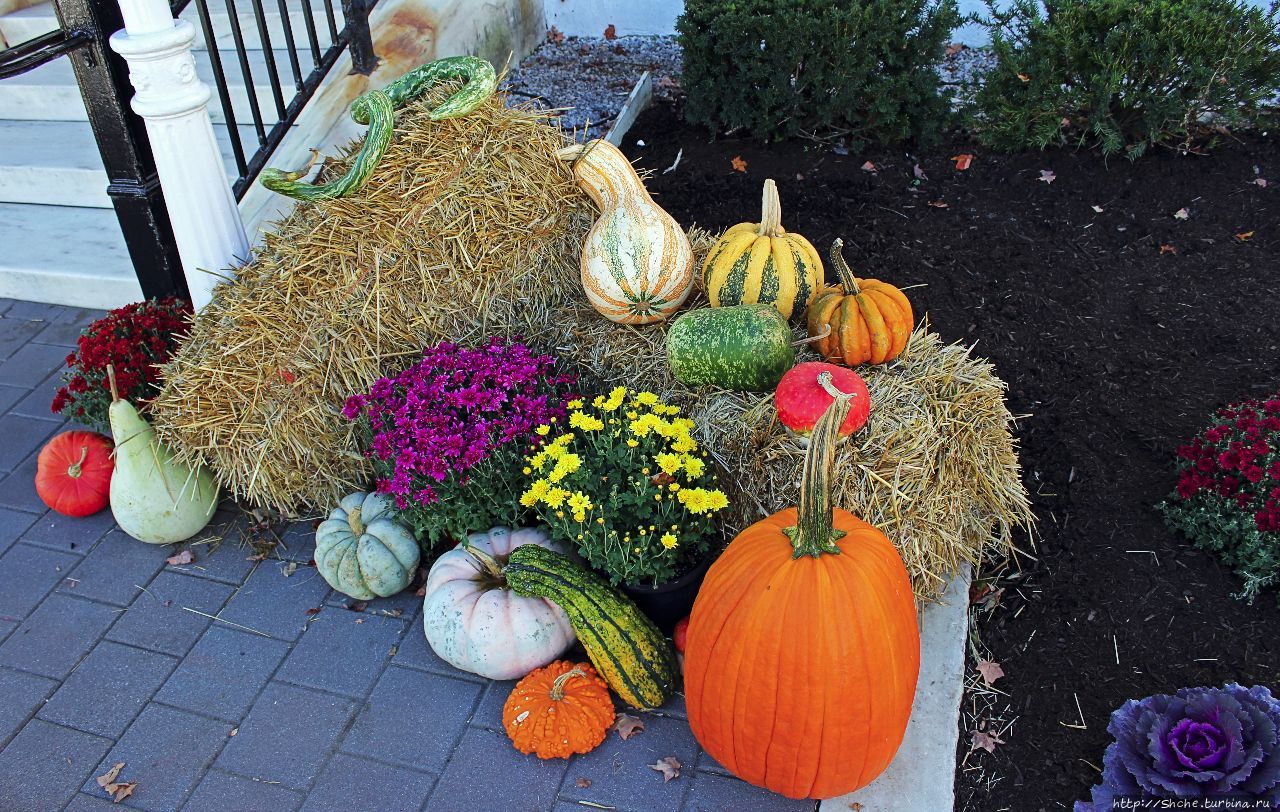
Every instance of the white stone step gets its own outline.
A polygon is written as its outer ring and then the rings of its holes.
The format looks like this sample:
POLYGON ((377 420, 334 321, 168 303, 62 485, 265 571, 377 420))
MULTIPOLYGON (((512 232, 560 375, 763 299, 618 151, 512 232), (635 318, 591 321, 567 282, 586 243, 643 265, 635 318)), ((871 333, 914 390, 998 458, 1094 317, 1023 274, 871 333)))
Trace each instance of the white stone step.
POLYGON ((114 211, 107 209, 9 204, 1 203, 0 209, 0 275, 0 297, 96 308, 112 308, 142 299, 141 292, 114 211))
MULTIPOLYGON (((24 74, 0 81, 0 120, 74 121, 87 119, 69 58, 62 57, 24 74)), ((264 51, 248 51, 247 56, 265 126, 269 127, 279 118, 269 84, 264 51)), ((238 62, 232 53, 230 61, 224 60, 223 69, 227 79, 234 114, 238 124, 249 124, 251 107, 238 62)), ((197 52, 196 57, 197 73, 214 92, 209 104, 209 111, 213 122, 224 122, 225 118, 216 90, 207 52, 197 52)), ((280 76, 286 106, 295 93, 286 51, 275 51, 275 55, 280 76)))
MULTIPOLYGON (((0 38, 13 45, 55 29, 57 21, 52 5, 47 3, 0 16, 0 38)), ((299 49, 300 61, 304 76, 310 71, 311 55, 302 0, 286 0, 294 42, 299 49)), ((234 57, 234 37, 225 0, 208 0, 211 24, 215 33, 215 40, 226 56, 234 57)), ((246 50, 262 50, 262 44, 251 0, 236 0, 236 17, 240 23, 246 50)), ((278 0, 263 0, 263 10, 269 38, 274 48, 282 48, 287 40, 278 0)), ((310 0, 319 49, 322 54, 332 39, 323 0, 310 0)), ((196 50, 207 49, 197 8, 192 1, 180 16, 197 28, 196 50)), ((341 31, 344 24, 340 0, 333 0, 333 14, 337 30, 341 31)))
MULTIPOLYGON (((0 202, 106 208, 112 206, 105 191, 108 181, 92 131, 87 122, 41 121, 0 121, 0 202)), ((230 146, 229 127, 217 123, 214 127, 230 183, 238 176, 230 146)), ((258 147, 253 127, 240 126, 239 130, 247 159, 258 147)))

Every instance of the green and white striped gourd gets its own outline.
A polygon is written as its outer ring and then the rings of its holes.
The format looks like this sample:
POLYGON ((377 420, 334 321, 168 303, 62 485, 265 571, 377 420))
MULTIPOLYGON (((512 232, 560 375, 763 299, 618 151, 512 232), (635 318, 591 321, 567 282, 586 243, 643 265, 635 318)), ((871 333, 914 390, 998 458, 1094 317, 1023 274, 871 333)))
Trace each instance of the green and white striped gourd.
POLYGON ((517 594, 548 599, 563 608, 598 673, 625 702, 640 709, 658 708, 671 698, 678 684, 678 673, 674 649, 666 638, 632 601, 598 576, 564 556, 540 546, 526 545, 514 549, 504 570, 508 586, 517 594))
POLYGON ((625 324, 640 325, 665 320, 682 305, 693 288, 693 251, 689 240, 676 221, 652 200, 635 170, 620 150, 609 142, 598 139, 583 145, 568 146, 557 153, 562 160, 570 160, 580 186, 600 208, 601 214, 586 237, 580 258, 581 277, 586 295, 593 307, 608 319, 625 324))
POLYGON ((394 111, 429 88, 448 80, 461 79, 467 83, 430 112, 429 119, 440 120, 464 115, 474 110, 496 90, 496 74, 491 63, 473 56, 456 56, 439 59, 416 68, 382 89, 361 94, 351 105, 351 118, 358 123, 370 125, 364 141, 344 175, 324 184, 311 184, 299 180, 309 172, 317 157, 316 152, 307 166, 295 171, 265 168, 260 177, 262 185, 270 190, 301 200, 313 201, 340 198, 362 187, 388 148, 394 129, 394 111))
POLYGON ((393 498, 384 494, 358 492, 346 496, 317 529, 314 557, 318 570, 331 587, 355 599, 364 600, 397 594, 409 585, 420 562, 420 550, 411 530, 396 519, 393 512, 393 498))

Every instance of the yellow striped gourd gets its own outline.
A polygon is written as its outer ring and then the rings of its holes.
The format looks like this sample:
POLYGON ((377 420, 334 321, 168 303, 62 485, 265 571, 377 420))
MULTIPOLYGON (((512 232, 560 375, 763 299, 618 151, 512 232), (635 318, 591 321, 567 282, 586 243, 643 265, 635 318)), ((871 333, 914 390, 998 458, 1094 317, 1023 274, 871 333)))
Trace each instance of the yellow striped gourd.
POLYGON ((764 183, 761 223, 740 223, 727 230, 710 249, 702 267, 702 280, 712 307, 732 306, 742 304, 772 304, 788 319, 796 312, 803 313, 823 282, 824 270, 818 253, 806 238, 796 233, 789 233, 780 225, 781 211, 776 184, 770 179, 764 183))
POLYGON ((580 258, 582 282, 589 301, 602 315, 615 322, 637 325, 665 320, 686 300, 693 286, 693 252, 689 240, 676 221, 653 201, 624 154, 610 143, 599 139, 565 148, 558 153, 562 160, 573 160, 572 169, 581 188, 595 201, 602 213, 587 235, 580 258))

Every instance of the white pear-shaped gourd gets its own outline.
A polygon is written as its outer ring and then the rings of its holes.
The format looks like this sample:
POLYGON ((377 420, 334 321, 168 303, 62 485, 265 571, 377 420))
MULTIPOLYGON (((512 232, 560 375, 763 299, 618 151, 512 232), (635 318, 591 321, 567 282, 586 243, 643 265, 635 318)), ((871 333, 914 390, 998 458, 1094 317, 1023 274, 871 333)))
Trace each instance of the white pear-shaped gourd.
POLYGON ((556 153, 563 160, 570 160, 579 185, 599 207, 602 213, 587 235, 580 259, 581 277, 588 300, 606 318, 623 324, 642 325, 667 319, 684 303, 693 287, 693 251, 689 239, 676 221, 652 200, 639 176, 621 151, 608 141, 596 139, 585 144, 566 147, 556 153))
POLYGON ((107 366, 113 399, 109 409, 109 419, 115 447, 115 467, 110 486, 110 504, 113 515, 120 528, 134 538, 147 543, 164 544, 182 541, 195 535, 208 524, 218 504, 219 488, 215 477, 203 466, 194 469, 174 459, 172 453, 157 437, 154 430, 138 413, 132 404, 118 396, 113 367, 107 366))

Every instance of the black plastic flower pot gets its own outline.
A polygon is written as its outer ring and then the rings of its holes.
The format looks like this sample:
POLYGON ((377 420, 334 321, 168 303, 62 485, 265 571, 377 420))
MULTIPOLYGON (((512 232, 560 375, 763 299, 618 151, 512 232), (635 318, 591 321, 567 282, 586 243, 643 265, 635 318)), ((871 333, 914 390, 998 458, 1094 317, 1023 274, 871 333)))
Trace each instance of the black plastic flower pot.
POLYGON ((621 588, 658 627, 664 633, 670 635, 678 621, 689 614, 699 589, 711 562, 709 555, 698 565, 683 575, 667 583, 655 586, 650 584, 638 585, 623 584, 621 588))

